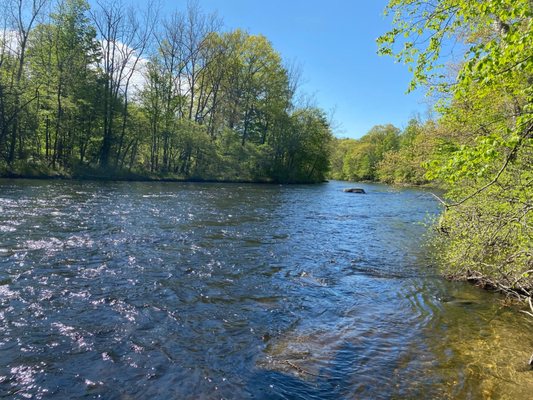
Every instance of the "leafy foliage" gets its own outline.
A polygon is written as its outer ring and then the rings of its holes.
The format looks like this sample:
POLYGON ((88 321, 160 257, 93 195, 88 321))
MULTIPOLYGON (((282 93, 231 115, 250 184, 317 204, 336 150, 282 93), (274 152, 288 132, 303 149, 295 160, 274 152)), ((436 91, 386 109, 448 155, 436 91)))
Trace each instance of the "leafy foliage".
POLYGON ((395 28, 379 38, 380 54, 393 54, 401 61, 408 63, 414 73, 411 89, 422 84, 445 95, 439 106, 438 134, 431 161, 427 165, 427 178, 435 180, 448 189, 444 202, 446 209, 440 223, 443 263, 451 275, 462 278, 475 279, 514 293, 532 295, 533 241, 532 213, 533 209, 532 169, 533 161, 533 16, 530 0, 489 0, 480 2, 464 0, 441 0, 434 2, 415 0, 391 0, 387 10, 394 15, 395 28), (449 81, 444 71, 444 49, 449 48, 453 41, 459 42, 464 51, 464 58, 453 81, 449 81))
POLYGON ((346 139, 337 140, 333 156, 331 176, 335 179, 358 180, 377 180, 378 174, 378 166, 388 152, 396 150, 399 145, 399 129, 391 125, 379 125, 374 127, 365 135, 360 140, 346 139))
POLYGON ((155 19, 149 7, 142 12, 125 7, 118 2, 97 2, 92 9, 86 0, 40 0, 31 2, 11 0, 22 11, 17 15, 3 9, 0 14, 7 28, 0 43, 0 172, 6 174, 47 173, 73 174, 98 171, 98 175, 123 176, 125 172, 155 177, 303 182, 322 182, 329 166, 329 146, 331 131, 322 112, 312 107, 297 109, 294 105, 295 83, 279 54, 264 35, 252 35, 242 30, 222 31, 216 17, 202 13, 192 2, 185 12, 173 14, 162 20, 155 19), (9 35, 17 39, 14 45, 9 35))

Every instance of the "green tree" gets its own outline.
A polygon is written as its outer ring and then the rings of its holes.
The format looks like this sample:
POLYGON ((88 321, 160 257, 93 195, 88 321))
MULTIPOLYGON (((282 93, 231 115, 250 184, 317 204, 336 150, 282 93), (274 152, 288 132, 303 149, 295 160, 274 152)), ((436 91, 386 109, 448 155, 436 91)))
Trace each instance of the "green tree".
POLYGON ((398 148, 399 142, 399 129, 390 124, 388 125, 379 125, 374 127, 365 135, 360 140, 347 142, 346 148, 343 152, 342 172, 336 172, 337 176, 341 176, 345 179, 352 180, 378 180, 377 167, 387 152, 398 148))
POLYGON ((423 124, 416 119, 412 119, 399 138, 399 145, 398 149, 386 152, 377 167, 377 174, 380 181, 388 183, 401 184, 421 184, 428 183, 426 165, 432 158, 436 150, 439 139, 436 125, 433 121, 429 121, 423 124))
POLYGON ((83 161, 95 123, 96 91, 97 78, 93 66, 98 57, 95 31, 86 14, 89 7, 85 0, 63 0, 58 3, 56 11, 51 16, 51 23, 47 25, 39 25, 33 33, 29 51, 30 68, 34 83, 39 82, 38 91, 42 100, 39 111, 44 122, 45 156, 53 168, 58 164, 71 167, 75 149, 79 160, 83 161))
POLYGON ((31 33, 49 0, 35 0, 31 2, 26 0, 7 0, 0 11, 4 23, 3 36, 1 41, 0 72, 0 107, 1 113, 0 144, 7 144, 4 156, 8 164, 12 164, 17 157, 16 149, 18 144, 18 159, 24 158, 24 142, 26 138, 22 128, 25 117, 32 119, 28 109, 31 104, 35 102, 38 97, 35 92, 28 87, 29 81, 27 77, 27 51, 31 33))
POLYGON ((395 54, 398 59, 410 64, 414 74, 412 86, 432 83, 432 89, 442 91, 446 96, 439 109, 442 115, 439 125, 444 135, 434 158, 429 164, 428 178, 438 180, 449 189, 444 202, 446 211, 441 221, 441 230, 444 243, 443 264, 450 266, 449 272, 457 277, 476 279, 515 293, 530 293, 533 283, 531 278, 533 238, 532 227, 533 195, 531 170, 533 142, 533 20, 530 0, 490 0, 481 2, 442 0, 430 3, 416 0, 394 0, 389 3, 388 11, 394 14, 395 28, 379 39, 381 54, 395 54), (453 82, 446 80, 443 71, 443 49, 450 38, 462 40, 465 50, 459 73, 453 82), (395 51, 397 43, 403 47, 395 51))
POLYGON ((297 109, 290 115, 280 118, 268 142, 272 149, 270 172, 271 177, 276 181, 283 182, 319 182, 324 180, 329 169, 329 153, 332 136, 330 128, 325 115, 321 110, 314 108, 297 109))

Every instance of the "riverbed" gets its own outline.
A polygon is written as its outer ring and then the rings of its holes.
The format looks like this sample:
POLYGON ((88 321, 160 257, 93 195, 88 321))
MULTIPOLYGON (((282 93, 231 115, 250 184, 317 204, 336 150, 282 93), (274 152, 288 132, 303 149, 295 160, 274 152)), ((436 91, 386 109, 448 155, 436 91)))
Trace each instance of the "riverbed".
POLYGON ((479 399, 492 398, 529 399, 533 390, 533 373, 525 365, 533 349, 532 323, 523 314, 502 305, 502 297, 464 284, 448 282, 440 278, 429 246, 425 245, 431 221, 442 211, 428 191, 360 183, 368 194, 343 193, 349 183, 333 182, 317 185, 286 185, 0 180, 0 398, 200 399, 241 398, 267 399, 422 398, 479 399))

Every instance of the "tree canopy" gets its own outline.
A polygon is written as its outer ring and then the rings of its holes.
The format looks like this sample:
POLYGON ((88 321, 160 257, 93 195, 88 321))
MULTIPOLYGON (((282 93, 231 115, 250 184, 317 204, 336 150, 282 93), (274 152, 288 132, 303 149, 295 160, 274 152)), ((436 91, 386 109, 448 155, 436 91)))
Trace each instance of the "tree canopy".
POLYGON ((323 181, 329 166, 329 144, 332 134, 323 112, 313 107, 296 107, 297 78, 266 37, 241 30, 224 30, 221 21, 215 16, 204 13, 192 2, 185 11, 159 17, 150 3, 141 9, 131 8, 119 1, 98 1, 91 8, 86 0, 6 0, 11 4, 0 11, 4 29, 0 45, 0 172, 23 175, 44 174, 123 176, 136 174, 147 177, 304 182, 323 181))

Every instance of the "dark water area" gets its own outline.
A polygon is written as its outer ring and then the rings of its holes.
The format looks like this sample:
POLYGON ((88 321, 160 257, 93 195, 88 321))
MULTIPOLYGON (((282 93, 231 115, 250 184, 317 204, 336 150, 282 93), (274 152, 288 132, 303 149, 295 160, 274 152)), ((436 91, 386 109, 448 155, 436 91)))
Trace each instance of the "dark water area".
POLYGON ((446 282, 438 277, 429 249, 423 245, 427 227, 424 223, 441 212, 435 200, 424 191, 365 184, 366 196, 341 192, 350 184, 337 182, 313 186, 0 180, 0 398, 209 399, 351 399, 430 398, 475 399, 497 398, 530 399, 533 392, 533 373, 525 367, 533 346, 532 323, 517 311, 502 306, 500 297, 463 284, 446 282))

